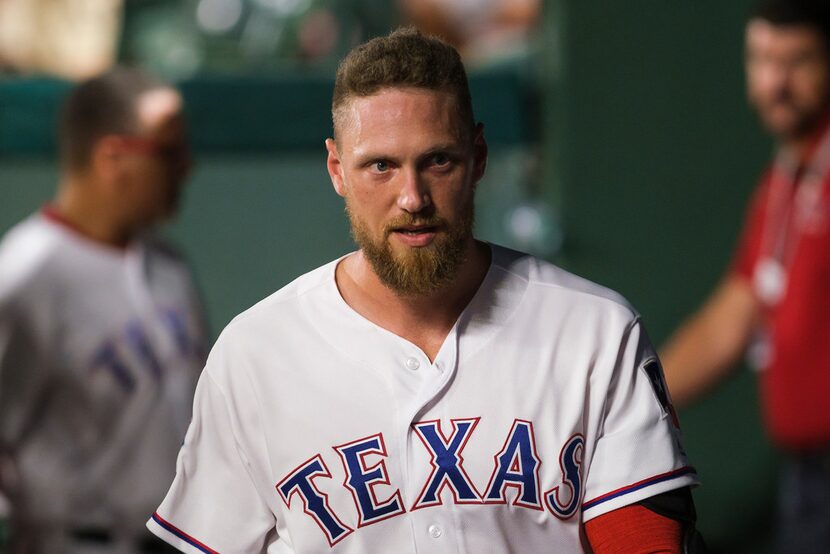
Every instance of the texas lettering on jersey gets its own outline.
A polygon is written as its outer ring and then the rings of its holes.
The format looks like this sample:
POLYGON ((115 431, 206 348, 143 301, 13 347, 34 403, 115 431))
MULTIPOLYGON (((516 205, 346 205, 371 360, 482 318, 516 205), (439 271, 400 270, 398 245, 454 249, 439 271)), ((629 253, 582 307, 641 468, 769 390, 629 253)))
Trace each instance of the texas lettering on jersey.
MULTIPOLYGON (((558 459, 562 480, 542 494, 539 472, 542 461, 537 452, 532 421, 516 419, 508 433, 503 446, 493 457, 493 468, 489 481, 479 489, 464 470, 463 451, 481 418, 451 419, 452 432, 446 434, 439 420, 421 421, 411 426, 430 457, 431 471, 411 506, 405 507, 399 488, 379 499, 375 487, 391 484, 385 463, 387 452, 382 432, 333 447, 341 460, 346 476, 344 487, 352 497, 357 513, 357 529, 412 511, 442 504, 446 497, 442 492, 448 488, 455 504, 508 504, 508 489, 514 489, 512 505, 539 511, 548 510, 559 519, 569 519, 579 510, 583 488, 581 472, 585 440, 581 434, 573 434, 561 448, 558 459)), ((332 479, 332 473, 319 453, 294 469, 277 484, 276 489, 289 510, 294 502, 301 502, 304 512, 315 521, 331 547, 354 532, 331 508, 328 497, 314 482, 318 479, 332 479)))
MULTIPOLYGON (((132 318, 120 329, 116 329, 113 334, 104 338, 92 356, 87 368, 89 373, 94 375, 100 372, 107 374, 122 392, 128 394, 132 393, 141 374, 149 374, 156 380, 161 379, 165 366, 148 334, 147 325, 138 318, 132 318)), ((182 310, 170 307, 158 310, 152 323, 163 334, 165 339, 173 345, 172 349, 178 357, 195 361, 199 364, 204 358, 204 346, 193 331, 189 329, 186 316, 182 310)))

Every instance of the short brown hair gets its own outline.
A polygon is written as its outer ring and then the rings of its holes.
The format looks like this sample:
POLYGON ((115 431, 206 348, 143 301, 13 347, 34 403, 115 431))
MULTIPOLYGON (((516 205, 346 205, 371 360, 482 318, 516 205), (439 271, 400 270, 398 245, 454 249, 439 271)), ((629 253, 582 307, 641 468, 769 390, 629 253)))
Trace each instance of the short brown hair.
POLYGON ((71 171, 85 169, 88 165, 94 144, 102 137, 108 134, 132 134, 138 132, 139 126, 136 110, 137 98, 150 91, 171 86, 142 71, 134 68, 119 67, 82 82, 71 91, 63 104, 58 125, 58 138, 61 163, 64 168, 71 171))
POLYGON ((826 51, 830 54, 830 7, 827 0, 762 0, 756 6, 750 17, 764 20, 776 26, 806 26, 811 27, 819 33, 823 39, 826 51))
POLYGON ((824 52, 830 57, 830 7, 827 0, 763 0, 756 5, 749 19, 761 19, 778 27, 810 27, 819 34, 824 45, 824 52))
POLYGON ((336 138, 339 110, 349 98, 369 96, 384 88, 397 87, 410 87, 449 92, 455 96, 462 122, 472 130, 474 126, 472 103, 466 73, 459 54, 452 46, 438 38, 425 35, 413 27, 401 27, 384 37, 377 37, 353 49, 340 64, 337 71, 332 101, 332 115, 336 138))

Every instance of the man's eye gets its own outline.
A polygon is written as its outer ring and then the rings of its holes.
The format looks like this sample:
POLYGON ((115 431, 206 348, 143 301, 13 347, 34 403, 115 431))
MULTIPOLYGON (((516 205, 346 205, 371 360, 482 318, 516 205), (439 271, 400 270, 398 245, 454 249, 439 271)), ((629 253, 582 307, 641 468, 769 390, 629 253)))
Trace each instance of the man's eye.
POLYGON ((379 172, 385 172, 389 170, 389 164, 385 161, 378 161, 373 163, 373 169, 379 172))
POLYGON ((433 165, 438 166, 442 166, 447 165, 450 161, 449 157, 445 154, 441 153, 437 153, 432 156, 431 161, 433 165))

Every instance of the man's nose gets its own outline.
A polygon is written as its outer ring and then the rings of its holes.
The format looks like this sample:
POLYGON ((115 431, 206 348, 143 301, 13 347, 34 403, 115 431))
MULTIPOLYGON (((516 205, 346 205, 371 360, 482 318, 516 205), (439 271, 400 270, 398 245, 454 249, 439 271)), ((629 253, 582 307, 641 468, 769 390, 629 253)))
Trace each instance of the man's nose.
POLYGON ((788 64, 779 60, 774 61, 768 61, 763 68, 762 78, 764 86, 769 90, 779 92, 788 86, 791 74, 791 69, 788 64))
POLYGON ((418 213, 431 205, 431 199, 427 185, 415 169, 405 168, 402 172, 400 177, 402 181, 400 185, 400 189, 398 199, 398 207, 410 213, 418 213))

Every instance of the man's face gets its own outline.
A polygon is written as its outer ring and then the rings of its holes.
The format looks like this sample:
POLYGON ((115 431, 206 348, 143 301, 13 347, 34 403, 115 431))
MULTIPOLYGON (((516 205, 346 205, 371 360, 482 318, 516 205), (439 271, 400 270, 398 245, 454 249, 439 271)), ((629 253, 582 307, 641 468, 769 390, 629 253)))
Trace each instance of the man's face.
POLYGON ((337 193, 344 197, 354 239, 382 281, 396 292, 407 295, 418 295, 434 291, 453 279, 473 244, 474 189, 486 166, 486 148, 481 127, 470 129, 461 121, 454 96, 445 92, 411 88, 389 88, 367 97, 354 97, 347 102, 338 120, 337 141, 327 140, 329 172, 337 193))
POLYGON ((774 25, 762 19, 752 19, 746 28, 746 70, 749 101, 757 110, 764 125, 773 134, 781 140, 798 140, 813 132, 830 101, 830 64, 825 45, 819 32, 808 26, 798 25, 774 25))
POLYGON ((182 113, 182 99, 176 91, 164 88, 147 92, 139 98, 136 108, 140 129, 134 137, 123 138, 128 151, 123 174, 124 181, 122 190, 127 199, 132 218, 140 225, 146 225, 170 216, 176 211, 182 187, 191 167, 191 161, 186 133, 186 127, 182 113))

